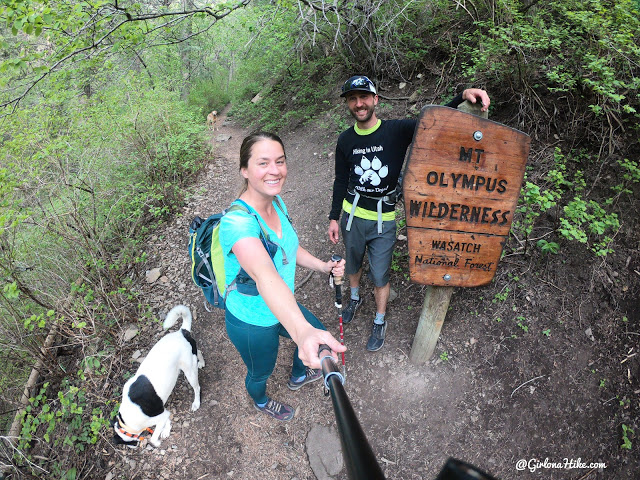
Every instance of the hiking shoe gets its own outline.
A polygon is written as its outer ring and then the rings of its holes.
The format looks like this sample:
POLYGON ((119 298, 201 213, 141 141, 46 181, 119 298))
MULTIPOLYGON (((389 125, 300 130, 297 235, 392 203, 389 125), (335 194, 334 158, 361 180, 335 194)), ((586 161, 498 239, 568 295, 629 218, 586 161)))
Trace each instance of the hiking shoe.
POLYGON ((350 298, 349 303, 342 313, 342 319, 344 324, 350 323, 354 317, 357 309, 363 302, 363 297, 361 297, 357 300, 350 298))
POLYGON ((382 348, 384 344, 386 329, 387 325, 385 321, 382 325, 374 323, 373 326, 371 335, 367 343, 366 349, 369 351, 376 351, 382 348))
POLYGON ((301 381, 297 382, 294 381, 290 378, 287 384, 289 389, 295 391, 299 389, 304 385, 318 380, 322 377, 322 371, 313 369, 307 367, 305 377, 301 381))
POLYGON ((295 411, 293 407, 270 398, 264 407, 261 407, 254 403, 254 407, 259 411, 264 413, 278 420, 283 421, 289 421, 294 417, 295 411))

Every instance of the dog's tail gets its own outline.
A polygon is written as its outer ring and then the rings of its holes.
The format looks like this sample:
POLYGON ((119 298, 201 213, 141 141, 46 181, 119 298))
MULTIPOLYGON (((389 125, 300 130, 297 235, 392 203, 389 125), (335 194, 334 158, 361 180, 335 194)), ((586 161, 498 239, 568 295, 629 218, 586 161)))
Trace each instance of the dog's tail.
POLYGON ((176 322, 178 318, 182 318, 183 322, 181 328, 186 330, 190 332, 192 323, 192 315, 188 307, 182 305, 178 305, 171 310, 167 315, 163 325, 164 330, 171 328, 176 322))

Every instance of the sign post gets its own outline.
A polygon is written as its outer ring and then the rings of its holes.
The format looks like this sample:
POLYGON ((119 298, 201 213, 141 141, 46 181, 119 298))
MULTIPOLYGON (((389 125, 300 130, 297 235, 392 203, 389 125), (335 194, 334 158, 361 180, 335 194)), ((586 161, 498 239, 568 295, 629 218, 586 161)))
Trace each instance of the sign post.
POLYGON ((519 195, 530 145, 530 138, 525 134, 496 122, 447 107, 427 106, 422 110, 405 169, 403 188, 407 228, 410 278, 412 282, 430 286, 427 291, 410 356, 411 363, 422 363, 428 360, 434 351, 454 287, 470 287, 486 285, 492 280, 511 226, 519 195))

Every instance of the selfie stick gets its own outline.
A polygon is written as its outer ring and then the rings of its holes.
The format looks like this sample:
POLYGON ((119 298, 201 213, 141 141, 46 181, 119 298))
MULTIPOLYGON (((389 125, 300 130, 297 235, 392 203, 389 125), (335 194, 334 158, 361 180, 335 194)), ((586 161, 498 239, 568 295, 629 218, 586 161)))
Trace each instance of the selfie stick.
POLYGON ((331 349, 326 345, 320 345, 319 352, 325 386, 330 393, 336 419, 349 480, 385 480, 384 475, 368 442, 343 386, 344 379, 331 355, 331 349))

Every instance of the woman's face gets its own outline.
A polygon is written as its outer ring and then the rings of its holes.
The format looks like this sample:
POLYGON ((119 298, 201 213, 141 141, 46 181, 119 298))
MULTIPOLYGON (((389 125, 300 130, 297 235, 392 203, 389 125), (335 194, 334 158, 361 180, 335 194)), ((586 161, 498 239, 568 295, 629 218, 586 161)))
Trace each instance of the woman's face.
POLYGON ((268 139, 261 139, 253 145, 247 167, 241 169, 241 173, 247 180, 247 186, 248 188, 266 196, 274 196, 280 193, 287 175, 287 168, 284 150, 279 142, 268 139))

